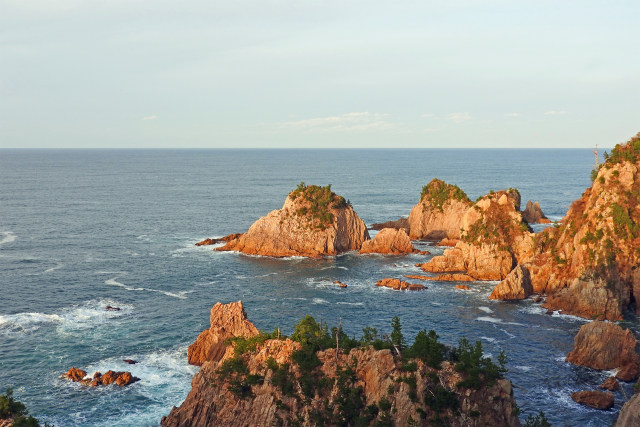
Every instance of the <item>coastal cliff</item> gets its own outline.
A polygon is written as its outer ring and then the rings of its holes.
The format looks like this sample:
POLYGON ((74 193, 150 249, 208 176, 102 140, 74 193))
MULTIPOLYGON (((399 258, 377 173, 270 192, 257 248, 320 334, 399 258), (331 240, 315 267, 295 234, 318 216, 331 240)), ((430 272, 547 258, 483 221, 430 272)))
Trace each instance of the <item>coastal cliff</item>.
MULTIPOLYGON (((308 315, 296 327, 291 337, 261 333, 252 337, 227 339, 225 354, 218 360, 205 360, 192 382, 192 389, 181 406, 173 408, 169 415, 161 419, 164 427, 223 425, 343 425, 431 425, 438 424, 456 426, 520 426, 511 384, 501 376, 502 368, 483 357, 481 344, 477 341, 475 346, 463 339, 458 348, 451 349, 438 342, 435 332, 420 331, 411 346, 404 345, 398 318, 394 318, 390 342, 381 340, 374 328, 365 328, 363 337, 359 341, 349 337, 336 327, 329 331, 308 315)), ((225 310, 225 305, 214 305, 216 312, 225 310)))
POLYGON ((529 269, 534 291, 548 294, 545 307, 586 318, 598 318, 612 320, 621 320, 623 311, 634 304, 636 313, 640 313, 640 239, 640 182, 638 175, 640 164, 640 133, 626 143, 615 147, 598 170, 593 173, 594 182, 577 201, 573 202, 561 225, 547 229, 536 237, 538 255, 523 266, 529 269))
POLYGON ((409 226, 409 237, 414 240, 421 239, 430 239, 439 240, 445 238, 456 239, 460 237, 460 230, 462 218, 471 204, 466 194, 458 187, 437 179, 432 179, 422 190, 419 202, 413 207, 408 218, 409 226))
POLYGON ((347 200, 331 191, 331 186, 322 187, 301 183, 296 189, 290 192, 282 208, 271 212, 254 223, 247 232, 232 240, 222 247, 215 249, 219 251, 236 251, 251 255, 259 255, 277 257, 300 256, 317 258, 328 255, 335 255, 348 251, 360 249, 363 242, 370 238, 365 224, 355 212, 347 200))

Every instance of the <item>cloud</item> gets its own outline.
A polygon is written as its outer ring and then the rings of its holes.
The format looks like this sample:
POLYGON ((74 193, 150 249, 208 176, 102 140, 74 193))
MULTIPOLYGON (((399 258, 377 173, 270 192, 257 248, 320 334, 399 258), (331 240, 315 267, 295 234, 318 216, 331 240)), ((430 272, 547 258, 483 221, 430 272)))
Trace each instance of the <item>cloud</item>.
POLYGON ((520 113, 514 112, 513 113, 509 113, 505 114, 505 116, 510 117, 519 117, 520 115, 520 113))
POLYGON ((568 113, 565 111, 558 111, 553 110, 545 112, 544 111, 544 115, 563 115, 568 113))
POLYGON ((452 122, 457 123, 462 123, 462 122, 470 120, 471 118, 470 114, 467 112, 454 112, 456 113, 451 113, 446 116, 446 119, 452 122))
POLYGON ((149 115, 151 116, 146 116, 142 117, 141 121, 142 120, 156 120, 158 117, 155 115, 149 115))
POLYGON ((434 114, 426 113, 424 114, 422 114, 421 117, 424 118, 429 118, 434 117, 434 114))
POLYGON ((273 124, 276 130, 307 132, 321 133, 336 132, 362 132, 387 130, 395 127, 395 124, 385 118, 389 115, 376 113, 362 112, 353 112, 340 115, 289 121, 273 124))

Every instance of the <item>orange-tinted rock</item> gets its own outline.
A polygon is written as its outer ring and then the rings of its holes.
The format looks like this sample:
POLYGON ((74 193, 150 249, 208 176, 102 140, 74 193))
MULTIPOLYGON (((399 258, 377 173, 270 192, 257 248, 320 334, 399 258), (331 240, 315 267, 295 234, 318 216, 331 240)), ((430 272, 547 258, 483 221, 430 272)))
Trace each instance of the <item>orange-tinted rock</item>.
POLYGON ((73 367, 68 371, 61 376, 68 379, 72 381, 77 382, 81 381, 86 375, 86 371, 84 371, 78 368, 73 367))
POLYGON ((129 372, 121 372, 116 379, 115 382, 118 386, 126 386, 138 381, 139 381, 139 378, 135 377, 129 372))
POLYGON ((609 392, 593 391, 579 391, 571 394, 571 398, 576 402, 593 408, 598 409, 604 410, 609 409, 614 406, 614 398, 613 393, 609 392))
POLYGON ((466 290, 470 290, 471 289, 470 287, 466 285, 458 284, 457 286, 456 284, 456 289, 466 290))
POLYGON ((229 242, 233 240, 238 239, 241 235, 241 233, 235 233, 227 235, 221 238, 208 238, 201 241, 195 244, 197 246, 210 245, 229 242))
POLYGON ((420 200, 411 210, 408 221, 410 230, 409 235, 411 239, 428 239, 459 238, 462 218, 471 204, 465 193, 456 186, 448 184, 438 179, 433 179, 423 190, 420 200))
POLYGON ((525 209, 522 213, 523 220, 531 224, 536 223, 541 223, 546 224, 551 222, 544 214, 538 202, 534 202, 528 201, 525 209))
POLYGON ((395 290, 419 290, 426 289, 426 287, 422 285, 418 284, 413 284, 403 281, 399 279, 391 278, 386 278, 377 281, 376 286, 385 287, 391 288, 395 290))
POLYGON ((281 209, 273 211, 258 220, 243 234, 239 238, 229 241, 226 245, 214 250, 221 251, 236 251, 251 255, 259 255, 277 257, 300 256, 316 258, 329 255, 335 255, 353 250, 359 250, 365 240, 369 240, 369 235, 365 224, 343 197, 331 192, 330 187, 302 186, 290 193, 281 209))
POLYGON ((534 292, 531 283, 530 274, 527 268, 519 265, 511 271, 504 280, 495 287, 489 297, 489 299, 506 300, 518 300, 526 298, 534 292))
POLYGON ((629 329, 624 330, 616 324, 602 321, 594 321, 582 326, 574 339, 574 348, 567 356, 567 362, 599 370, 605 370, 623 367, 630 364, 639 364, 640 358, 636 352, 637 340, 629 329))
POLYGON ((102 375, 101 380, 102 385, 108 385, 114 383, 118 377, 121 373, 122 372, 117 372, 110 370, 109 370, 102 375))
POLYGON ((615 391, 619 389, 619 384, 615 377, 611 376, 613 377, 610 377, 602 383, 599 387, 610 391, 615 391))
POLYGON ((455 247, 459 240, 457 239, 444 238, 436 245, 439 246, 444 246, 451 247, 455 247))
POLYGON ((453 281, 460 282, 471 282, 476 280, 470 276, 466 274, 456 273, 451 274, 441 274, 437 276, 429 278, 430 280, 439 281, 445 281, 449 282, 453 281))
POLYGON ((378 232, 378 233, 373 239, 363 242, 360 252, 362 254, 373 253, 397 255, 417 252, 413 246, 409 237, 404 230, 398 230, 390 228, 386 228, 378 232))
POLYGON ((637 426, 640 419, 640 393, 636 393, 624 404, 620 411, 618 418, 616 422, 615 427, 626 427, 637 426))
POLYGON ((232 337, 250 337, 258 334, 257 328, 248 320, 241 301, 233 303, 225 304, 218 303, 213 306, 210 313, 210 328, 202 332, 197 338, 195 342, 188 347, 188 360, 190 364, 199 366, 207 360, 216 361, 220 360, 224 356, 227 346, 225 340, 232 337))
POLYGON ((136 364, 137 362, 137 361, 130 359, 123 359, 124 362, 130 364, 136 364))
POLYGON ((640 364, 637 362, 630 362, 621 367, 619 371, 616 373, 615 377, 620 380, 626 382, 630 382, 636 380, 640 375, 640 364))
POLYGON ((338 285, 338 286, 342 288, 346 288, 347 286, 347 285, 339 281, 334 281, 333 283, 338 285))
POLYGON ((404 277, 411 279, 422 280, 430 280, 431 278, 430 276, 418 275, 405 275, 404 277))

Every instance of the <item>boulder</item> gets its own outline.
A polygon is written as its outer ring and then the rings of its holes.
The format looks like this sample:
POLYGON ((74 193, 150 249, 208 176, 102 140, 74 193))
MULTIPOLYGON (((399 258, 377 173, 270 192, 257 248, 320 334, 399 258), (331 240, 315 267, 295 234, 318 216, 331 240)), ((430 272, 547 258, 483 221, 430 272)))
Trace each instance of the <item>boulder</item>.
POLYGON ((436 245, 439 246, 444 246, 451 247, 455 247, 459 240, 457 239, 444 238, 436 245))
POLYGON ((630 362, 620 368, 620 370, 616 373, 615 377, 619 380, 626 382, 630 382, 636 380, 640 375, 640 364, 637 362, 630 362))
POLYGON ((377 281, 376 286, 382 287, 386 287, 391 288, 395 290, 422 290, 427 288, 423 285, 417 284, 413 284, 403 281, 399 279, 391 278, 386 278, 377 281))
POLYGON ((342 288, 347 288, 347 285, 339 281, 334 281, 333 283, 337 285, 342 288))
POLYGON ((250 337, 258 334, 258 330, 248 319, 241 301, 226 304, 218 303, 213 306, 210 312, 210 328, 202 332, 198 337, 195 342, 188 347, 188 362, 193 365, 200 366, 206 361, 219 361, 223 356, 227 347, 225 340, 232 337, 250 337))
POLYGON ((519 300, 529 297, 533 292, 529 270, 521 265, 519 265, 511 271, 504 280, 495 287, 489 297, 489 299, 506 300, 519 300))
POLYGON ((378 232, 378 233, 373 239, 363 242, 360 252, 362 254, 375 253, 397 255, 417 252, 413 246, 409 237, 404 230, 398 230, 390 228, 386 228, 378 232))
POLYGON ((470 290, 471 288, 467 285, 458 284, 457 286, 456 284, 456 289, 465 290, 470 290))
POLYGON ((614 398, 613 393, 609 392, 593 391, 579 391, 571 394, 571 398, 576 402, 593 408, 598 409, 604 410, 612 408, 614 404, 614 398))
POLYGON ((615 377, 611 376, 613 377, 610 377, 602 383, 599 387, 603 389, 611 391, 615 391, 619 389, 619 384, 615 377))
POLYGON ((73 367, 68 371, 61 376, 68 379, 72 381, 77 382, 81 381, 87 374, 87 372, 82 370, 78 368, 73 367))
POLYGON ((277 257, 300 256, 315 258, 343 253, 348 251, 361 249, 363 242, 370 239, 366 226, 346 200, 332 192, 330 186, 322 187, 301 183, 298 188, 289 193, 282 208, 271 212, 254 223, 247 232, 232 240, 222 247, 214 248, 218 251, 236 251, 251 255, 257 255, 277 257))
POLYGON ((408 233, 409 231, 409 223, 407 218, 400 218, 394 221, 389 221, 382 223, 375 223, 371 225, 370 229, 375 230, 381 230, 386 228, 390 228, 398 230, 402 230, 408 233))
POLYGON ((541 223, 546 224, 551 222, 543 213, 541 208, 538 202, 533 202, 529 200, 526 205, 525 210, 522 211, 522 216, 524 221, 531 224, 536 223, 541 223))
POLYGON ((640 358, 636 351, 637 340, 629 329, 624 330, 616 324, 597 320, 582 326, 574 339, 574 348, 567 356, 566 360, 571 363, 599 370, 606 370, 624 367, 627 373, 637 376, 640 358))

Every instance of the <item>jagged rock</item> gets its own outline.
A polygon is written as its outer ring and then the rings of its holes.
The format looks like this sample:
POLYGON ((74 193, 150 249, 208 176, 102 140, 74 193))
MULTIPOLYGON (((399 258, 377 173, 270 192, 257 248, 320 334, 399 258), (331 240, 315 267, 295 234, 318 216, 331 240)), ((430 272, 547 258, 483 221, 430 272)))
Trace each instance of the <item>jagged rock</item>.
POLYGON ((77 382, 81 381, 87 374, 86 371, 84 371, 78 368, 73 367, 68 371, 61 376, 68 379, 72 381, 77 382))
POLYGON ((531 283, 530 274, 527 268, 519 265, 510 272, 504 280, 495 287, 489 297, 489 299, 508 300, 518 300, 526 298, 534 292, 531 283))
POLYGON ((615 391, 619 389, 619 384, 615 377, 611 376, 613 377, 610 377, 602 383, 599 387, 603 389, 611 391, 615 391))
POLYGON ((428 239, 459 238, 462 218, 471 204, 466 194, 458 187, 437 179, 433 180, 423 188, 420 200, 411 210, 408 221, 410 230, 409 235, 411 239, 428 239))
POLYGON ((130 359, 123 359, 124 362, 128 364, 136 364, 137 362, 137 361, 130 359))
POLYGON ((370 229, 375 230, 381 230, 386 228, 390 228, 398 230, 402 230, 408 233, 409 231, 409 223, 407 218, 400 218, 394 221, 389 221, 382 223, 375 223, 371 225, 370 229))
POLYGON ((273 211, 256 221, 247 232, 223 246, 214 249, 218 251, 238 251, 246 254, 277 257, 300 256, 316 258, 329 255, 335 255, 348 251, 360 249, 364 241, 369 240, 369 235, 365 225, 345 199, 332 192, 330 187, 306 186, 302 184, 289 194, 282 209, 273 211))
POLYGON ((456 284, 456 289, 466 290, 470 290, 471 289, 470 287, 466 285, 458 284, 457 286, 456 284))
POLYGON ((536 223, 541 223, 546 224, 551 222, 543 213, 541 207, 537 201, 532 203, 529 199, 526 205, 525 209, 522 213, 523 220, 531 224, 536 223))
POLYGON ((347 286, 347 285, 339 281, 334 281, 333 283, 338 285, 338 286, 342 288, 346 288, 347 286))
POLYGON ((413 246, 409 237, 404 230, 398 230, 390 228, 385 228, 379 232, 373 239, 363 242, 360 252, 362 254, 374 253, 398 255, 417 252, 413 246))
POLYGON ((399 279, 391 278, 386 278, 377 281, 376 286, 382 287, 386 287, 391 288, 395 290, 422 290, 427 288, 423 285, 417 284, 413 284, 403 281, 399 279))
POLYGON ((571 394, 571 398, 576 402, 593 408, 598 409, 604 410, 612 408, 614 404, 614 398, 613 393, 609 392, 593 391, 579 391, 571 394))
POLYGON ((106 311, 119 311, 122 309, 118 307, 113 307, 109 305, 108 304, 105 308, 106 311))
POLYGON ((615 377, 620 380, 626 382, 630 382, 636 380, 640 375, 640 364, 637 362, 630 362, 621 367, 619 371, 616 373, 615 377))
POLYGON ((444 238, 436 245, 439 246, 444 246, 451 247, 455 247, 459 240, 460 239, 456 239, 444 238))
POLYGON ((233 240, 238 239, 241 235, 241 233, 234 233, 228 235, 221 238, 208 238, 201 241, 195 244, 197 246, 203 246, 216 244, 229 242, 233 240))
POLYGON ((356 393, 365 407, 386 400, 390 403, 389 412, 395 425, 404 426, 421 419, 419 410, 424 411, 430 419, 435 412, 423 403, 426 395, 435 387, 440 386, 456 400, 459 410, 442 409, 439 415, 453 427, 469 426, 469 420, 474 420, 474 425, 502 427, 520 425, 516 414, 511 383, 505 379, 499 379, 491 386, 486 386, 479 389, 458 387, 457 385, 463 378, 452 362, 444 361, 440 370, 428 367, 420 360, 416 360, 416 401, 411 400, 409 385, 399 380, 407 375, 401 371, 402 359, 394 357, 390 350, 376 350, 372 347, 355 348, 347 353, 332 348, 315 353, 320 364, 314 371, 315 377, 321 376, 326 379, 327 389, 320 395, 301 398, 299 366, 292 362, 291 356, 301 345, 292 341, 271 339, 257 346, 256 350, 241 356, 247 368, 247 374, 265 379, 251 386, 248 396, 241 398, 230 390, 230 382, 219 377, 217 373, 221 363, 234 356, 234 351, 227 351, 221 361, 206 361, 194 376, 191 390, 183 403, 171 410, 170 414, 162 419, 162 427, 206 426, 211 425, 250 426, 290 425, 294 423, 304 426, 318 425, 313 415, 335 416, 340 405, 339 396, 345 380, 336 381, 340 372, 349 365, 353 370, 354 380, 346 379, 349 393, 356 393), (276 384, 291 384, 293 391, 288 395, 276 384), (278 380, 273 369, 274 362, 278 364, 278 380))
POLYGON ((567 356, 567 362, 599 370, 605 370, 623 367, 630 373, 634 372, 637 377, 640 358, 636 351, 637 340, 629 329, 624 330, 616 324, 602 321, 594 321, 582 326, 574 339, 574 348, 567 356), (633 366, 626 365, 635 365, 635 372, 633 366))
POLYGON ((458 273, 453 273, 451 274, 441 274, 437 276, 429 278, 430 280, 439 281, 445 281, 449 282, 453 281, 458 282, 471 282, 476 280, 469 275, 458 273))
MULTIPOLYGON (((621 320, 623 312, 635 301, 640 301, 640 269, 636 268, 640 263, 640 210, 636 208, 640 203, 640 181, 637 174, 640 169, 640 133, 627 143, 617 145, 598 171, 591 187, 584 192, 581 198, 573 202, 567 214, 560 225, 548 228, 536 236, 538 254, 533 261, 537 268, 530 269, 534 290, 550 295, 545 304, 550 308, 561 309, 565 313, 588 318, 598 315, 602 319, 621 320)), ((640 304, 636 304, 636 312, 640 314, 640 304)))
POLYGON ((620 411, 615 427, 633 427, 639 425, 640 417, 640 393, 636 393, 623 405, 620 411))
POLYGON ((248 319, 241 301, 226 304, 218 303, 213 306, 210 313, 210 328, 202 332, 197 338, 195 342, 188 347, 188 360, 189 364, 200 366, 206 361, 218 361, 224 356, 227 346, 225 340, 232 337, 250 337, 258 334, 258 330, 248 319))

